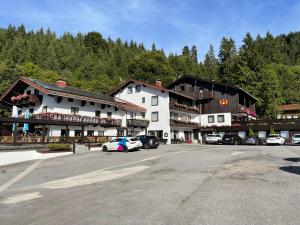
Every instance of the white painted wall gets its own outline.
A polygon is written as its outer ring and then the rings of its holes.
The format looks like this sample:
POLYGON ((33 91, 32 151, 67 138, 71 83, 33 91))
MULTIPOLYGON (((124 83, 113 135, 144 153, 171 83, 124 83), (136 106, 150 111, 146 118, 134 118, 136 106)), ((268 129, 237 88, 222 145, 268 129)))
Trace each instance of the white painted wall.
POLYGON ((169 98, 169 93, 163 93, 159 90, 147 87, 141 86, 141 91, 136 94, 135 84, 130 84, 122 90, 121 90, 114 96, 124 100, 145 108, 148 110, 145 115, 145 119, 148 119, 150 122, 148 129, 148 131, 161 130, 168 135, 167 139, 170 144, 170 121, 169 98), (159 118, 158 122, 151 122, 151 113, 157 111, 159 114, 159 118), (158 106, 151 106, 151 96, 158 96, 158 106), (133 88, 132 94, 128 94, 128 86, 132 86, 133 88), (142 103, 142 98, 145 97, 145 103, 142 103))
POLYGON ((202 127, 219 126, 231 126, 231 113, 217 113, 213 114, 201 114, 200 117, 200 122, 202 127), (217 116, 220 115, 224 115, 224 119, 225 119, 223 123, 218 123, 217 116), (208 123, 208 116, 210 116, 213 115, 214 117, 214 123, 208 123))

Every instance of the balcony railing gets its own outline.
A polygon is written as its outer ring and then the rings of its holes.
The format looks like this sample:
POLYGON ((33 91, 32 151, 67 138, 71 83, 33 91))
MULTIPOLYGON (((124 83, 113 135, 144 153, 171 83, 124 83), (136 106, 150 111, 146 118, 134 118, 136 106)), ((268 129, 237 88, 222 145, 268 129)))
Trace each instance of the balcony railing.
POLYGON ((150 122, 149 120, 141 119, 127 119, 127 126, 143 127, 148 127, 150 122))
POLYGON ((30 94, 32 95, 23 94, 19 94, 21 95, 11 97, 11 101, 13 105, 20 107, 24 106, 29 105, 41 104, 42 96, 40 95, 30 94))
POLYGON ((200 114, 198 113, 200 112, 198 108, 193 106, 188 106, 184 104, 180 104, 175 102, 170 102, 169 106, 170 108, 170 109, 182 111, 196 114, 200 114))
POLYGON ((107 127, 120 127, 122 123, 122 119, 104 118, 97 117, 83 116, 66 114, 52 113, 42 113, 40 114, 36 114, 32 115, 32 119, 46 120, 51 121, 55 121, 70 122, 87 124, 104 126, 107 127))
POLYGON ((194 97, 201 100, 209 99, 211 99, 215 98, 215 96, 214 92, 198 92, 200 93, 196 93, 195 92, 194 97))
POLYGON ((200 128, 200 123, 188 122, 189 121, 173 120, 171 118, 170 123, 171 126, 182 127, 192 128, 195 129, 200 128))

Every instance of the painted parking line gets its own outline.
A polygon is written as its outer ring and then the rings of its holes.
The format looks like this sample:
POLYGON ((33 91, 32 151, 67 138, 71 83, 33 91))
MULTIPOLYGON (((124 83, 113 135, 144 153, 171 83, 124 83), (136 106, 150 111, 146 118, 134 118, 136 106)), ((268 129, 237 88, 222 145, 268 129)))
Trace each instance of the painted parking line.
POLYGON ((107 171, 99 170, 88 173, 75 176, 57 180, 48 182, 37 186, 37 187, 41 188, 50 189, 62 189, 75 187, 80 186, 93 184, 111 180, 113 180, 134 174, 142 171, 149 168, 149 166, 137 166, 135 167, 131 167, 117 170, 107 171))
POLYGON ((0 187, 0 193, 1 193, 20 180, 30 173, 36 168, 44 161, 46 160, 39 160, 37 161, 32 164, 22 172, 20 173, 15 177, 1 186, 0 187))
POLYGON ((8 198, 2 201, 1 203, 4 204, 14 204, 21 203, 27 201, 28 201, 42 197, 42 195, 38 192, 31 192, 33 193, 28 193, 16 195, 8 198))

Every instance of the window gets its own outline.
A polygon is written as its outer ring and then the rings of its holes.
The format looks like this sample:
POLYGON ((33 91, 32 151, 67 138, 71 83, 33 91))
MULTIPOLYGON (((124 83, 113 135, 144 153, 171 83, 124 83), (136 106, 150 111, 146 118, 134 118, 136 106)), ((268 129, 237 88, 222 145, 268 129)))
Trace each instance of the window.
POLYGON ((42 108, 42 112, 45 113, 47 113, 47 106, 43 106, 42 108))
POLYGON ((208 123, 214 123, 214 116, 212 115, 210 116, 208 116, 208 123))
POLYGON ((180 88, 181 91, 185 91, 185 86, 183 84, 180 88))
POLYGON ((87 132, 87 136, 92 137, 90 136, 94 136, 94 130, 88 130, 87 132))
POLYGON ((143 119, 145 119, 145 113, 141 113, 142 120, 143 119))
POLYGON ((158 116, 158 112, 152 112, 151 117, 151 121, 153 122, 157 122, 159 120, 158 116))
POLYGON ((72 98, 68 98, 68 102, 73 102, 73 99, 72 98))
POLYGON ((142 98, 142 103, 145 103, 145 97, 142 98))
POLYGON ((127 92, 128 94, 132 94, 133 90, 133 87, 131 86, 129 86, 127 92))
POLYGON ((29 111, 30 114, 34 113, 34 108, 30 108, 29 111))
POLYGON ((158 104, 158 96, 152 96, 151 101, 151 105, 153 106, 157 106, 158 104))
POLYGON ((130 119, 136 119, 136 113, 131 112, 130 115, 130 119))
POLYGON ((107 112, 107 117, 110 118, 111 118, 112 114, 112 112, 107 112))
POLYGON ((191 122, 191 116, 188 115, 187 118, 187 122, 191 122))
POLYGON ((28 90, 27 93, 27 95, 31 95, 31 90, 28 90))
POLYGON ((170 119, 174 120, 178 120, 178 113, 171 112, 170 115, 170 119))
POLYGON ((83 131, 80 130, 75 130, 75 137, 77 137, 81 136, 81 132, 83 131))
POLYGON ((224 123, 225 121, 224 115, 218 115, 217 118, 218 123, 224 123))
POLYGON ((104 136, 104 131, 98 131, 98 136, 104 136))
POLYGON ((74 115, 79 115, 79 108, 75 107, 71 107, 71 114, 74 115))
POLYGON ((97 110, 95 112, 95 116, 97 117, 101 117, 101 111, 97 110))
POLYGON ((95 105, 95 103, 94 102, 90 102, 90 105, 95 105))
POLYGON ((141 91, 141 85, 136 85, 135 88, 135 92, 137 93, 141 91))
POLYGON ((66 129, 61 129, 61 135, 59 136, 63 137, 66 137, 67 133, 66 129))
POLYGON ((21 115, 22 114, 22 110, 18 110, 18 115, 21 115))

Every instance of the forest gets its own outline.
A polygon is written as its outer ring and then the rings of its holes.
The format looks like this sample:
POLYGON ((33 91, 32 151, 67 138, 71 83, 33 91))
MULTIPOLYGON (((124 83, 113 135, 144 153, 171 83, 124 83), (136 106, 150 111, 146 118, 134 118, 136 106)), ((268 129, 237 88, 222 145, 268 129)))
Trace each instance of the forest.
MULTIPOLYGON (((268 32, 263 36, 252 37, 249 32, 245 35, 241 46, 236 46, 235 41, 229 37, 223 37, 220 41, 219 52, 214 52, 214 48, 211 44, 202 62, 198 59, 196 46, 183 46, 181 54, 172 54, 166 55, 163 49, 158 49, 154 43, 150 49, 146 49, 143 44, 132 41, 124 41, 119 38, 115 40, 109 38, 105 39, 99 32, 79 33, 75 35, 68 33, 58 36, 53 31, 41 29, 37 31, 27 31, 23 25, 17 27, 10 25, 6 29, 0 29, 0 94, 21 75, 50 82, 54 82, 60 79, 66 80, 70 86, 105 93, 129 78, 153 82, 157 79, 161 79, 164 86, 166 86, 175 79, 183 75, 191 75, 240 86, 259 99, 257 106, 257 112, 261 118, 271 118, 276 116, 277 106, 281 104, 300 103, 300 32, 295 32, 274 36, 268 32)), ((0 108, 0 116, 8 113, 3 104, 0 108)))

